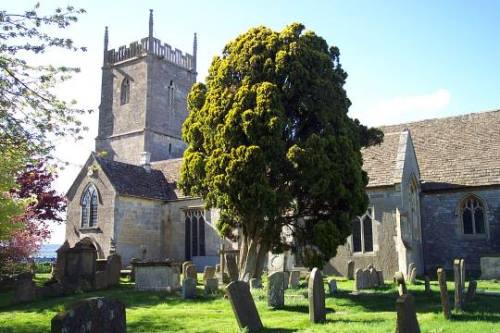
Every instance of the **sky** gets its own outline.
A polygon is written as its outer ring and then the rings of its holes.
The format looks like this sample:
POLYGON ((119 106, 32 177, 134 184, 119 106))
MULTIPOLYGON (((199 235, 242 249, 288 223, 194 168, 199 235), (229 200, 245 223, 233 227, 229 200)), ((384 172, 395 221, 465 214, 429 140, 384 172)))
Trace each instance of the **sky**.
MULTIPOLYGON (((47 12, 58 6, 73 5, 87 10, 80 20, 61 34, 88 48, 86 53, 56 50, 28 59, 34 63, 61 64, 79 67, 82 71, 71 80, 56 88, 56 94, 67 99, 76 99, 81 107, 95 109, 94 113, 85 117, 83 121, 89 128, 84 139, 76 143, 68 139, 57 141, 56 157, 69 164, 59 175, 54 187, 61 192, 66 192, 93 149, 97 130, 97 110, 99 106, 104 27, 109 26, 109 48, 116 48, 147 36, 149 9, 154 9, 154 35, 162 41, 191 54, 194 33, 198 33, 198 81, 204 80, 213 56, 219 54, 227 42, 254 26, 264 25, 278 31, 292 22, 299 22, 340 49, 342 66, 349 74, 345 88, 352 103, 349 114, 370 126, 391 124, 491 110, 500 108, 500 0, 454 1, 369 1, 359 0, 349 1, 239 0, 225 1, 220 0, 108 1, 53 1, 41 1, 41 12, 47 12)), ((36 3, 24 0, 2 4, 3 8, 11 12, 25 11, 36 3)), ((61 243, 64 239, 64 225, 55 227, 51 243, 61 243)))

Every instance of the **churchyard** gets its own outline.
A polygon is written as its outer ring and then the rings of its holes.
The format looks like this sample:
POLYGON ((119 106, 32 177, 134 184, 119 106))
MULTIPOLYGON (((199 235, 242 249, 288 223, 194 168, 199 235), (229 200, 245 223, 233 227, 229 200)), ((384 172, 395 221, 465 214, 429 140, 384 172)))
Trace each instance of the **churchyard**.
MULTIPOLYGON (((196 297, 189 299, 183 299, 181 291, 137 291, 134 283, 123 277, 119 285, 105 290, 82 292, 60 297, 46 298, 27 303, 11 305, 12 291, 0 293, 0 332, 50 332, 52 318, 58 313, 64 310, 77 301, 96 296, 117 299, 126 306, 126 322, 127 332, 240 332, 230 303, 222 289, 210 294, 205 293, 203 283, 203 273, 197 273, 196 297)), ((337 292, 330 296, 328 282, 333 277, 322 277, 326 295, 326 322, 314 324, 310 321, 309 314, 308 287, 304 278, 299 279, 299 288, 285 290, 283 306, 278 309, 274 309, 268 305, 268 294, 266 289, 253 289, 251 293, 264 328, 261 332, 394 332, 396 325, 396 300, 398 296, 398 286, 387 278, 384 286, 353 292, 356 288, 356 281, 343 278, 336 278, 337 292)), ((413 296, 421 332, 500 332, 500 296, 483 294, 500 292, 500 282, 477 280, 478 294, 465 304, 462 312, 452 311, 450 320, 445 319, 442 312, 438 280, 430 280, 430 292, 426 292, 424 281, 417 279, 414 284, 410 283, 406 284, 407 292, 413 296)), ((447 272, 447 286, 450 304, 453 309, 454 293, 453 272, 447 272)), ((50 278, 50 274, 37 274, 34 280, 39 287, 50 278)), ((262 285, 268 285, 266 273, 262 285)))

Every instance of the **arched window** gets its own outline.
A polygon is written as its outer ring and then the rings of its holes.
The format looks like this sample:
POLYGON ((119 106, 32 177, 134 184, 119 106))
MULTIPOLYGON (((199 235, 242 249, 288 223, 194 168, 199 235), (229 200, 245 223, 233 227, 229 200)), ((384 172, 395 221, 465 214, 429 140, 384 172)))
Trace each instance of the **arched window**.
POLYGON ((167 102, 168 108, 170 111, 174 111, 175 107, 175 85, 172 79, 170 81, 167 92, 167 96, 168 100, 167 102))
POLYGON ((412 177, 409 184, 408 196, 409 206, 409 230, 413 236, 414 239, 420 239, 419 214, 419 200, 418 189, 415 177, 412 177))
POLYGON ((194 256, 205 256, 205 218, 203 209, 190 209, 185 211, 185 256, 188 261, 194 256))
POLYGON ((125 77, 122 82, 120 92, 120 101, 122 105, 125 104, 126 104, 129 102, 130 94, 130 83, 129 78, 125 77))
POLYGON ((90 184, 83 193, 81 203, 81 228, 89 228, 97 226, 98 216, 98 194, 97 190, 93 184, 90 184))
POLYGON ((373 252, 373 208, 371 208, 362 216, 357 218, 353 221, 352 242, 353 248, 353 252, 356 253, 373 252))
POLYGON ((475 196, 471 195, 462 201, 461 208, 461 217, 462 221, 463 233, 468 235, 479 234, 485 234, 486 230, 485 227, 485 209, 483 203, 475 196))

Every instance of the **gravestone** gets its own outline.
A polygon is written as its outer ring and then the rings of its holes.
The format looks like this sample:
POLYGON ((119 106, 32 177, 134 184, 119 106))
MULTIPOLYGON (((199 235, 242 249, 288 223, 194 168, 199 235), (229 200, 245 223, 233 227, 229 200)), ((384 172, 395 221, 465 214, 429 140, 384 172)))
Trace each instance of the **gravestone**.
POLYGON ((354 279, 354 275, 355 271, 354 272, 355 265, 354 261, 350 260, 349 260, 347 264, 347 279, 351 280, 354 279))
POLYGON ((214 278, 215 274, 215 268, 212 266, 205 266, 203 274, 203 278, 204 282, 205 280, 214 278))
POLYGON ((287 289, 289 288, 289 286, 290 272, 288 271, 284 271, 284 288, 287 289))
POLYGON ((355 291, 358 291, 365 288, 363 284, 363 270, 361 269, 357 269, 355 273, 355 282, 354 287, 355 285, 355 291))
POLYGON ((396 272, 394 277, 394 281, 398 286, 398 292, 400 296, 407 294, 407 290, 405 281, 404 276, 402 272, 396 272))
POLYGON ((429 295, 433 294, 432 293, 430 285, 430 281, 429 276, 425 275, 424 277, 425 289, 425 294, 429 295))
POLYGON ((476 294, 477 285, 477 281, 473 280, 471 280, 468 285, 468 287, 466 297, 466 302, 468 302, 472 301, 476 294))
POLYGON ((107 258, 106 267, 107 285, 110 286, 114 286, 119 285, 120 281, 121 259, 121 257, 117 254, 112 254, 107 258))
POLYGON ((238 325, 241 330, 246 329, 250 332, 255 332, 261 330, 263 326, 250 291, 249 285, 242 281, 232 281, 226 288, 226 293, 230 301, 232 309, 237 320, 238 325))
POLYGON ((446 279, 446 274, 443 268, 437 268, 437 273, 440 291, 440 295, 442 308, 445 319, 450 319, 451 315, 447 288, 446 279))
POLYGON ((364 269, 366 270, 363 270, 362 278, 362 282, 363 288, 368 289, 366 288, 371 288, 370 279, 370 270, 368 269, 364 269))
POLYGON ((74 247, 65 250, 65 256, 64 275, 62 283, 65 287, 65 289, 70 290, 80 289, 85 291, 94 289, 97 253, 96 248, 92 245, 82 242, 78 242, 74 247))
POLYGON ((456 312, 457 311, 462 311, 463 307, 463 291, 462 286, 463 286, 461 278, 462 278, 461 267, 461 260, 457 259, 455 259, 453 264, 454 274, 455 296, 455 301, 454 303, 456 312))
POLYGON ((204 291, 206 295, 208 295, 216 293, 218 290, 218 279, 214 278, 209 278, 204 280, 204 291))
POLYGON ((37 298, 38 294, 36 285, 34 281, 30 278, 22 278, 22 279, 15 281, 15 291, 12 300, 12 304, 27 302, 32 302, 37 298))
POLYGON ((337 293, 337 284, 336 280, 332 279, 328 282, 329 291, 329 295, 333 296, 333 295, 337 293))
POLYGON ((182 285, 182 298, 185 299, 194 299, 196 296, 196 280, 188 277, 183 280, 182 285))
POLYGON ((369 271, 369 276, 370 286, 371 288, 380 286, 379 285, 379 281, 377 272, 374 268, 370 268, 369 271))
POLYGON ((314 323, 318 323, 325 322, 326 320, 325 298, 325 294, 323 282, 323 278, 320 270, 316 267, 312 269, 308 283, 308 289, 309 311, 309 317, 310 321, 314 323))
POLYGON ((298 288, 300 283, 300 271, 296 270, 292 271, 290 271, 290 273, 289 284, 290 288, 298 288))
POLYGON ((174 266, 170 263, 165 261, 148 261, 146 262, 139 262, 135 263, 135 289, 141 291, 165 291, 169 292, 180 289, 180 278, 178 268, 174 266))
POLYGON ((416 267, 413 267, 411 271, 410 272, 409 279, 409 283, 414 285, 415 283, 416 285, 416 278, 417 272, 416 267))
POLYGON ((382 270, 378 270, 376 271, 378 276, 379 286, 384 286, 385 282, 384 283, 384 278, 383 271, 382 270))
POLYGON ((466 276, 465 260, 462 258, 460 261, 460 265, 461 281, 462 285, 461 288, 463 292, 465 290, 466 276))
POLYGON ((215 269, 217 274, 218 273, 221 271, 221 267, 220 264, 216 264, 215 269))
POLYGON ((285 276, 284 272, 272 272, 268 277, 268 306, 277 309, 284 308, 284 298, 285 276))
POLYGON ((197 280, 197 274, 196 267, 194 264, 190 264, 185 267, 185 271, 184 278, 190 278, 195 280, 196 282, 197 280))
POLYGON ((238 267, 236 262, 236 258, 234 254, 233 254, 227 253, 229 254, 225 254, 225 257, 227 266, 227 270, 229 274, 230 281, 237 281, 239 277, 238 267))
POLYGON ((262 289, 262 283, 260 279, 256 278, 251 278, 249 282, 251 290, 252 289, 262 289))
POLYGON ((183 261, 182 268, 182 272, 181 272, 184 278, 187 276, 185 276, 186 272, 186 267, 193 264, 193 262, 191 261, 185 261, 184 263, 183 261))
POLYGON ((60 282, 62 282, 64 277, 64 269, 66 258, 66 252, 70 247, 69 242, 65 241, 57 251, 56 249, 57 256, 55 265, 53 266, 52 277, 56 280, 60 282))
POLYGON ((60 313, 53 317, 51 324, 51 333, 62 333, 77 332, 98 333, 106 332, 113 333, 122 333, 126 332, 126 318, 125 305, 120 301, 113 299, 101 297, 96 297, 80 301, 71 306, 67 311, 60 313))
POLYGON ((416 311, 412 295, 408 294, 403 295, 399 296, 396 302, 397 318, 397 324, 396 333, 420 333, 419 325, 417 320, 416 311))
POLYGON ((409 264, 408 267, 407 276, 406 274, 407 278, 407 280, 410 284, 411 282, 411 273, 414 268, 416 268, 416 266, 413 262, 409 264))

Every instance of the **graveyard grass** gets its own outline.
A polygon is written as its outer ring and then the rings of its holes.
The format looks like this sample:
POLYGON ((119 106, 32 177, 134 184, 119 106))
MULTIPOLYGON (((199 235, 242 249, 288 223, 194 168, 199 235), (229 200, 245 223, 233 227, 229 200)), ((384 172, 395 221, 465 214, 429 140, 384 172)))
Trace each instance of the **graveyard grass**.
MULTIPOLYGON (((8 304, 12 293, 0 293, 0 332, 50 332, 50 322, 53 316, 75 301, 84 298, 96 296, 114 297, 126 303, 127 328, 129 332, 239 332, 237 325, 228 300, 223 298, 221 294, 204 298, 201 284, 198 288, 198 300, 182 300, 180 296, 157 292, 136 292, 133 285, 123 280, 121 285, 108 290, 77 294, 70 296, 40 300, 32 303, 12 306, 8 304)), ((327 296, 326 302, 327 312, 327 322, 323 324, 310 324, 308 314, 307 288, 302 280, 303 288, 286 290, 284 310, 271 310, 267 305, 265 290, 253 291, 253 296, 265 328, 264 332, 394 332, 396 319, 395 302, 397 295, 396 287, 392 284, 364 294, 355 296, 350 294, 354 282, 338 279, 339 293, 334 297, 327 296)), ((500 296, 478 295, 471 303, 467 304, 463 313, 454 314, 451 321, 444 320, 441 310, 437 281, 431 281, 432 296, 425 295, 423 281, 416 285, 409 286, 409 292, 415 296, 418 320, 422 331, 439 333, 450 332, 500 332, 500 296)), ((484 281, 478 281, 478 290, 500 291, 500 283, 484 281)), ((451 303, 453 298, 453 283, 449 281, 448 286, 451 303)), ((49 276, 41 274, 37 278, 37 283, 41 283, 49 276)), ((325 291, 328 291, 325 278, 325 291)))

